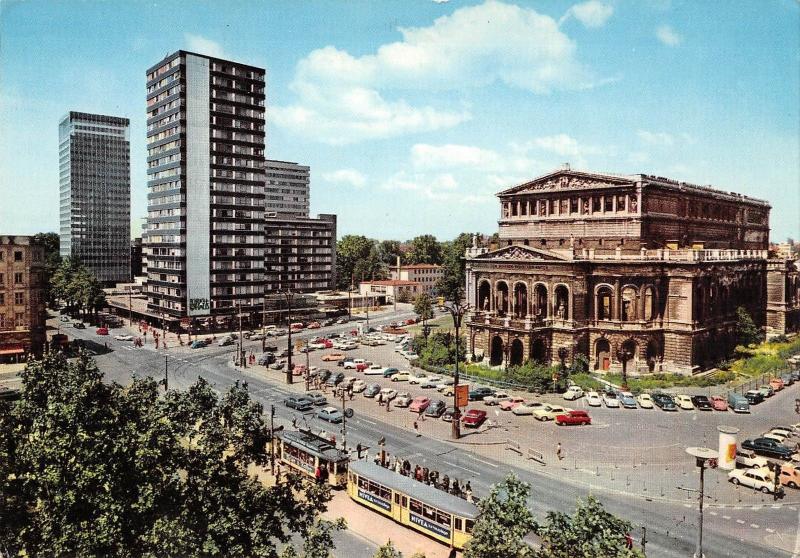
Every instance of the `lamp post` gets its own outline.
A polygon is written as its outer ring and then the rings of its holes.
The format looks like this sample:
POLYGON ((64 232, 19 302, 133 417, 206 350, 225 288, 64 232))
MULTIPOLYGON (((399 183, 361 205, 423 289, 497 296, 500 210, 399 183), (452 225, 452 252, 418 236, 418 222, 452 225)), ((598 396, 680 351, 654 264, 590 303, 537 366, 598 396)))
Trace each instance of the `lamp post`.
POLYGON ((292 354, 293 350, 291 338, 292 331, 291 326, 291 306, 294 294, 290 289, 285 291, 279 291, 284 295, 287 305, 288 344, 288 348, 286 378, 286 384, 293 384, 292 367, 292 354))
POLYGON ((454 414, 452 422, 452 430, 451 437, 456 440, 460 438, 460 410, 458 406, 459 366, 459 345, 460 337, 459 332, 464 314, 469 311, 470 305, 462 300, 461 293, 459 290, 454 298, 456 299, 447 307, 453 319, 455 334, 455 364, 453 389, 454 405, 454 414))
POLYGON ((623 344, 619 349, 617 353, 617 358, 621 361, 622 365, 622 386, 621 386, 624 391, 628 391, 627 378, 627 363, 633 356, 633 352, 627 347, 623 344))
POLYGON ((700 471, 699 509, 699 526, 696 550, 694 554, 694 558, 704 558, 703 549, 703 523, 704 489, 704 473, 707 463, 712 467, 716 467, 716 461, 719 456, 718 452, 710 448, 698 447, 688 447, 685 451, 696 458, 696 464, 700 471))

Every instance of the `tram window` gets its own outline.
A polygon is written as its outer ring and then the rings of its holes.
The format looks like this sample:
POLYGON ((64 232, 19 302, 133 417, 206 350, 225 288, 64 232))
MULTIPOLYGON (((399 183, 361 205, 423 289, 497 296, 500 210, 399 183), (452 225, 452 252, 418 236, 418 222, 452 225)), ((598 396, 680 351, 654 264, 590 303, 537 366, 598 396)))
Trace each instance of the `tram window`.
POLYGON ((391 491, 381 486, 380 488, 379 495, 382 499, 386 500, 391 501, 391 491))
POLYGON ((336 464, 336 473, 341 473, 346 472, 347 468, 346 462, 340 462, 336 464))
POLYGON ((433 508, 429 506, 425 505, 423 507, 423 516, 428 519, 436 521, 436 515, 437 511, 433 508))
POLYGON ((400 495, 397 493, 395 493, 394 496, 394 500, 395 504, 400 504, 400 495))
POLYGON ((437 510, 436 517, 436 521, 441 524, 449 526, 451 522, 451 516, 448 514, 438 511, 437 510))
POLYGON ((365 479, 363 477, 359 477, 358 480, 358 487, 364 490, 369 491, 369 482, 365 479))
POLYGON ((454 527, 456 530, 463 531, 462 519, 458 518, 455 518, 454 521, 454 527))
POLYGON ((408 500, 406 496, 402 496, 402 507, 407 508, 408 506, 408 500))
POLYGON ((418 514, 422 514, 422 504, 418 501, 414 499, 410 499, 410 510, 415 513, 418 514))
POLYGON ((470 533, 472 532, 474 525, 474 521, 472 520, 467 519, 466 521, 465 519, 465 525, 466 527, 465 532, 470 533))

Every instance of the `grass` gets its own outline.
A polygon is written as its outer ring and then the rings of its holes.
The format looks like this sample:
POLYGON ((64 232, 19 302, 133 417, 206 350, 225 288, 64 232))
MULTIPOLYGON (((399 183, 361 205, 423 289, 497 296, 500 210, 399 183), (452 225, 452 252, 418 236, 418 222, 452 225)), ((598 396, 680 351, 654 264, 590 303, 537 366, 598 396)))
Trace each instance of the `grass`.
MULTIPOLYGON (((735 379, 737 375, 731 371, 719 371, 708 374, 697 376, 686 376, 678 374, 656 374, 644 377, 628 377, 628 387, 634 393, 676 387, 708 387, 727 383, 735 379)), ((622 379, 620 374, 606 374, 605 379, 613 384, 622 385, 622 379)))
MULTIPOLYGON (((427 321, 427 325, 431 328, 431 331, 440 331, 445 332, 449 331, 454 332, 453 321, 451 316, 449 314, 443 315, 427 321)), ((412 335, 422 335, 422 322, 404 328, 412 335)), ((459 332, 463 331, 463 329, 459 332)))

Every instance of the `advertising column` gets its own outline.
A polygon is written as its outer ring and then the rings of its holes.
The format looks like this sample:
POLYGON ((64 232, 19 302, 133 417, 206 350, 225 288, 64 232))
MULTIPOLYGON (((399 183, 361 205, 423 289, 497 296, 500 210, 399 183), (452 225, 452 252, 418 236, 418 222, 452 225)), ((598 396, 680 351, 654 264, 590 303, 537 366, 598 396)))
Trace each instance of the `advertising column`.
POLYGON ((719 446, 718 451, 719 455, 718 462, 718 468, 725 470, 733 470, 735 467, 735 463, 737 444, 736 434, 740 431, 738 428, 726 426, 718 426, 719 436, 719 446))

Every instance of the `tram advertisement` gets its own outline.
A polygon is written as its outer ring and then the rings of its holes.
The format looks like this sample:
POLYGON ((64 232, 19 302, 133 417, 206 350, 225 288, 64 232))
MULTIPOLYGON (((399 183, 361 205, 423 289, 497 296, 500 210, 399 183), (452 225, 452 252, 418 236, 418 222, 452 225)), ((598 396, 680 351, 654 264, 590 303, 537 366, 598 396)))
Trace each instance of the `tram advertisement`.
POLYGON ((391 503, 384 500, 376 497, 369 493, 359 489, 358 492, 358 496, 362 499, 383 509, 390 512, 391 510, 391 503))
POLYGON ((442 537, 449 538, 451 537, 450 529, 444 527, 436 523, 430 521, 411 512, 409 516, 411 522, 433 533, 442 537))

